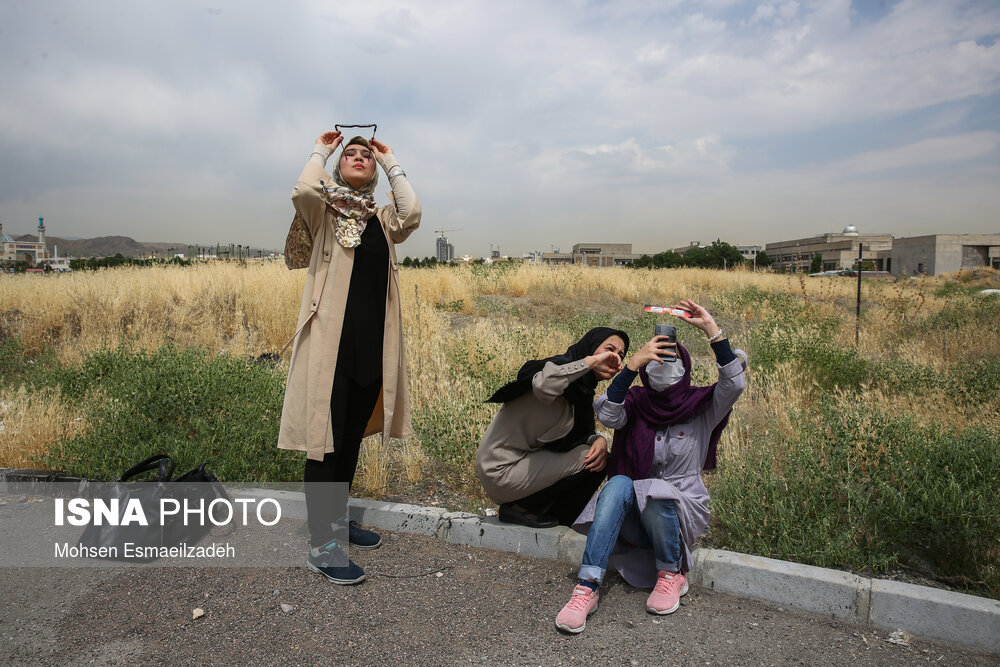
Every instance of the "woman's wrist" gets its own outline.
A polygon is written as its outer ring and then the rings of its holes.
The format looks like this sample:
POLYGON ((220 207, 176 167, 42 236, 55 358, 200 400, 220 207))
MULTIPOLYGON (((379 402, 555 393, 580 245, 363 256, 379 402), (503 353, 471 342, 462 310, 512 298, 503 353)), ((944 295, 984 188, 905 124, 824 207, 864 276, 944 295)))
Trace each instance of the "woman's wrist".
POLYGON ((333 147, 320 143, 316 143, 310 157, 310 161, 324 167, 333 151, 333 147))
POLYGON ((313 149, 313 153, 322 155, 324 158, 328 158, 332 154, 334 147, 326 144, 316 143, 313 149))
POLYGON ((638 373, 634 370, 626 366, 626 368, 616 376, 607 389, 606 395, 609 401, 615 404, 623 404, 628 390, 638 373))
POLYGON ((717 362, 720 367, 726 365, 736 358, 736 357, 729 344, 729 342, 726 338, 720 337, 719 339, 711 342, 710 346, 716 357, 717 362))
POLYGON ((637 373, 642 367, 649 363, 653 359, 640 358, 638 353, 627 362, 626 367, 630 370, 637 373))
POLYGON ((386 174, 388 174, 395 169, 399 169, 399 164, 394 154, 390 153, 387 154, 383 153, 378 161, 380 166, 382 167, 386 174))

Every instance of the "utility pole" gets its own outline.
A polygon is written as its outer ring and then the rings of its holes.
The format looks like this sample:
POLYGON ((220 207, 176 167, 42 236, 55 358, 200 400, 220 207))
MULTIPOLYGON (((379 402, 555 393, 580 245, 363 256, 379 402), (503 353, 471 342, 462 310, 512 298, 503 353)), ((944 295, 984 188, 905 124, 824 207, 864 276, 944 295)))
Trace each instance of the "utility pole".
POLYGON ((857 300, 856 303, 856 349, 859 345, 860 327, 861 294, 862 278, 863 244, 859 243, 858 266, 857 300))

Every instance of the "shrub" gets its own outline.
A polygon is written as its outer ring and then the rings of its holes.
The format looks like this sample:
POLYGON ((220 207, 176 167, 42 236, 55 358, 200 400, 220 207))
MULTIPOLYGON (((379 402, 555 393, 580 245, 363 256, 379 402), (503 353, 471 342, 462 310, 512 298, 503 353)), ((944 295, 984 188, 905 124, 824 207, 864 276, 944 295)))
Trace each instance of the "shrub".
POLYGON ((59 381, 63 370, 62 366, 51 349, 47 349, 40 354, 33 357, 26 355, 19 339, 15 337, 10 337, 0 341, 0 388, 15 388, 21 384, 31 388, 39 388, 51 386, 59 381))
POLYGON ((154 352, 133 351, 123 346, 86 355, 79 369, 66 372, 61 384, 64 397, 79 404, 91 428, 56 446, 43 463, 72 474, 112 480, 137 461, 154 454, 169 453, 178 463, 178 468, 194 466, 209 460, 211 469, 224 481, 287 481, 301 479, 301 460, 276 448, 283 394, 283 375, 268 365, 220 355, 212 357, 196 347, 180 350, 167 345, 154 352))
POLYGON ((906 565, 975 593, 1000 596, 1000 504, 994 484, 1000 477, 1000 433, 976 426, 954 433, 935 426, 919 426, 907 416, 893 415, 857 401, 824 398, 817 416, 799 412, 791 415, 796 432, 792 440, 761 443, 740 460, 724 460, 713 484, 713 511, 725 544, 732 549, 821 566, 883 572, 892 566, 906 565))

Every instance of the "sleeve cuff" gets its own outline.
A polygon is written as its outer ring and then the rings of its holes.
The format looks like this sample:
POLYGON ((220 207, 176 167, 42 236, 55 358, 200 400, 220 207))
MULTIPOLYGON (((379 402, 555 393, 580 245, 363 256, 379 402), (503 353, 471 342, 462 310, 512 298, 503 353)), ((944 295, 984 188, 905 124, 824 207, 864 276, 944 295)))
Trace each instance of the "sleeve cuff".
POLYGON ((720 378, 729 378, 734 377, 743 373, 745 368, 742 358, 733 354, 733 359, 726 364, 719 366, 719 374, 720 378))
POLYGON ((638 372, 632 370, 626 366, 615 378, 612 382, 607 391, 608 401, 618 404, 623 403, 629 388, 638 374, 638 372))
POLYGON ((547 362, 542 372, 546 372, 548 377, 568 377, 571 382, 590 370, 586 361, 582 360, 567 363, 562 365, 558 365, 551 361, 547 362))
POLYGON ((310 161, 322 167, 325 167, 327 161, 332 153, 333 149, 326 145, 317 143, 314 147, 313 151, 310 157, 310 161))
POLYGON ((583 360, 579 360, 567 364, 562 367, 564 374, 571 376, 573 380, 581 376, 590 371, 588 364, 583 360))
POLYGON ((380 166, 382 167, 386 174, 390 173, 393 169, 398 167, 399 164, 394 154, 383 154, 382 160, 380 162, 380 166))
POLYGON ((711 343, 710 345, 716 357, 717 362, 720 366, 724 366, 733 360, 734 354, 730 346, 728 339, 724 338, 716 342, 711 343))

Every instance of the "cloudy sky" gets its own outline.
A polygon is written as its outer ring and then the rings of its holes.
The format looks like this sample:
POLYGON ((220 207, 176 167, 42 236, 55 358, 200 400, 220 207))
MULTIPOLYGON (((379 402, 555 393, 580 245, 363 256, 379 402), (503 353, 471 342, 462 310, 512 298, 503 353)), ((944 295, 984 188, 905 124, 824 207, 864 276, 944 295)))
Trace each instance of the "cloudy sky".
MULTIPOLYGON (((506 1, 255 1, 0 0, 0 220, 9 234, 31 233, 40 214, 51 236, 128 235, 138 240, 281 247, 291 215, 290 191, 317 135, 339 123, 378 123, 378 137, 392 146, 424 206, 423 228, 398 250, 400 255, 433 255, 435 229, 448 229, 457 254, 485 255, 493 246, 510 255, 585 242, 631 242, 637 252, 655 252, 694 240, 757 243, 810 236, 855 224, 863 231, 906 236, 930 233, 1000 233, 1000 2, 932 0, 743 2, 738 0, 506 1)), ((384 176, 377 199, 386 202, 384 176)))

